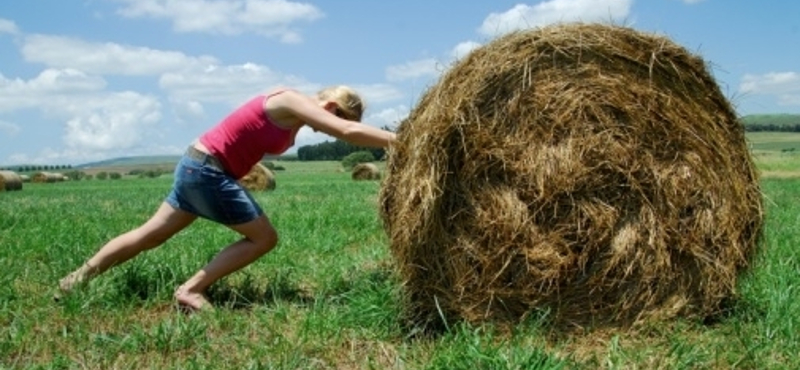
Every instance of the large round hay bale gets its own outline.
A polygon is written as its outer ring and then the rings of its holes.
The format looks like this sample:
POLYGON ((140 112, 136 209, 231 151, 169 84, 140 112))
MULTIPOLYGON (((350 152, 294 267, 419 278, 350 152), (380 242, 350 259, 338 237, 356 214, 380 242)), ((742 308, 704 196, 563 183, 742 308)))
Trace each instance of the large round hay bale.
POLYGON ((276 182, 274 174, 265 166, 260 163, 256 163, 244 177, 239 180, 240 184, 247 189, 251 191, 257 191, 274 190, 276 187, 276 182))
POLYGON ((576 325, 629 325, 652 319, 713 316, 734 293, 738 276, 751 262, 762 234, 763 212, 757 173, 746 144, 743 125, 701 59, 664 37, 616 26, 588 24, 566 24, 508 34, 477 49, 454 65, 422 98, 398 129, 398 141, 392 148, 380 194, 381 214, 404 285, 409 316, 420 325, 434 328, 444 320, 514 322, 536 311, 548 311, 554 323, 576 325))
POLYGON ((351 173, 351 178, 358 181, 361 180, 378 180, 382 177, 379 168, 375 164, 371 163, 360 163, 353 166, 351 173))
POLYGON ((0 173, 0 191, 5 190, 5 191, 22 190, 23 186, 23 182, 21 177, 16 172, 7 170, 2 170, 0 173))

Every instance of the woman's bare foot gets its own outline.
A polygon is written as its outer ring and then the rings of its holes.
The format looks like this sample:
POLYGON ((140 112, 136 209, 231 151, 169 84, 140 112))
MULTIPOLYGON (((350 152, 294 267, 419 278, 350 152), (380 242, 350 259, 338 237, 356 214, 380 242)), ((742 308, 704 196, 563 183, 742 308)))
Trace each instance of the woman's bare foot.
POLYGON ((211 310, 214 308, 202 292, 193 292, 187 289, 183 286, 179 286, 175 291, 174 296, 179 307, 180 308, 190 312, 205 310, 211 310))
POLYGON ((77 270, 69 274, 63 278, 59 282, 59 290, 55 293, 53 298, 57 301, 74 290, 76 288, 88 282, 85 265, 77 270))
POLYGON ((82 283, 84 280, 78 273, 78 271, 74 271, 59 281, 59 287, 60 291, 65 293, 69 292, 78 285, 82 283))

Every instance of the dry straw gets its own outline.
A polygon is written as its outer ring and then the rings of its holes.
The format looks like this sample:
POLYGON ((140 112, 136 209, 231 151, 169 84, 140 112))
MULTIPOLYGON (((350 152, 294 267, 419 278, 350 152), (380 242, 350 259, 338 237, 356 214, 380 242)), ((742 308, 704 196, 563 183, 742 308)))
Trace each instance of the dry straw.
POLYGON ((251 191, 257 191, 274 190, 276 187, 276 182, 274 174, 265 166, 260 163, 256 163, 244 177, 239 180, 239 182, 242 186, 251 191))
POLYGON ((565 24, 508 34, 477 49, 454 65, 421 99, 398 130, 398 142, 392 147, 380 196, 382 216, 405 288, 408 318, 429 329, 453 321, 514 323, 539 310, 549 312, 552 322, 561 326, 626 325, 681 316, 701 318, 716 314, 735 293, 737 278, 752 260, 762 234, 763 210, 757 173, 746 144, 743 126, 702 60, 666 38, 623 27, 589 24, 565 24))
POLYGON ((380 170, 375 164, 371 163, 359 163, 354 166, 352 170, 351 176, 353 180, 380 180, 381 176, 380 170))
POLYGON ((22 190, 23 186, 23 181, 20 175, 13 171, 1 170, 0 173, 0 191, 5 191, 22 190))

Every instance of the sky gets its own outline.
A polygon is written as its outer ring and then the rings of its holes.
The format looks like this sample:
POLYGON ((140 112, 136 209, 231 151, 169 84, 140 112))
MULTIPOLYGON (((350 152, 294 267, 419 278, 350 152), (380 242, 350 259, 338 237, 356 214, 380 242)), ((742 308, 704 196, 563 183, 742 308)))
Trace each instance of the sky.
MULTIPOLYGON (((283 85, 311 94, 328 85, 346 84, 356 89, 368 104, 363 122, 378 127, 395 127, 414 107, 418 100, 458 59, 507 32, 567 22, 596 22, 624 26, 667 37, 705 60, 720 87, 740 115, 784 113, 800 114, 800 2, 784 0, 549 0, 541 1, 409 0, 1 0, 0 5, 0 167, 24 164, 77 165, 111 158, 150 155, 174 155, 182 153, 193 140, 250 97, 283 85)), ((300 131, 293 149, 334 139, 306 128, 300 131)))

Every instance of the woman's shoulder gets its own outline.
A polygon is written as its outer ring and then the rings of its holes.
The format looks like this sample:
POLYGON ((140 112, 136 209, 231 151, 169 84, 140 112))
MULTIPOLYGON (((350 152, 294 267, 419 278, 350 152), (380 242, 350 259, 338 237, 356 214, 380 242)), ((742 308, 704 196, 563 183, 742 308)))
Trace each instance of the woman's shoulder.
POLYGON ((284 127, 295 127, 297 123, 303 121, 298 118, 298 113, 308 102, 309 97, 294 89, 287 88, 285 89, 276 89, 272 90, 267 94, 263 104, 263 109, 276 125, 284 127))

